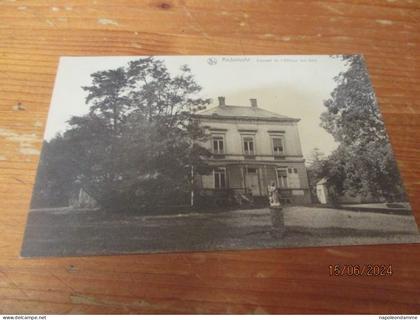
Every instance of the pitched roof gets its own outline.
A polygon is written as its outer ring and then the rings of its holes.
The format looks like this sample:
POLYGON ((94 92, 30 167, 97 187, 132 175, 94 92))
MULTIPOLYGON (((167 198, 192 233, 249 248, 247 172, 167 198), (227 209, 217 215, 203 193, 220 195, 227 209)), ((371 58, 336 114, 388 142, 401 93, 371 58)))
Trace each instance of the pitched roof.
POLYGON ((324 177, 315 184, 320 185, 328 183, 328 178, 326 177, 324 177))
POLYGON ((272 121, 279 120, 293 121, 295 122, 300 120, 298 119, 289 117, 272 112, 258 107, 237 106, 229 105, 220 105, 215 107, 198 112, 196 115, 200 117, 236 118, 248 118, 253 119, 274 120, 272 121))

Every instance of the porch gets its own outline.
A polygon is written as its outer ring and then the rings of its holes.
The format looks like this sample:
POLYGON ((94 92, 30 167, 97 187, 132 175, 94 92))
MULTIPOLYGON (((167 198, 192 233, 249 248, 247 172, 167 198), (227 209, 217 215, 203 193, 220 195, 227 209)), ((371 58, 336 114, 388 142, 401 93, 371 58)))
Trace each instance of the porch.
POLYGON ((214 166, 212 172, 207 175, 198 176, 196 180, 196 186, 198 193, 206 197, 217 199, 228 199, 223 201, 227 204, 237 203, 241 205, 257 202, 267 204, 268 194, 268 186, 274 182, 279 192, 281 201, 284 205, 291 204, 307 204, 311 203, 310 193, 308 188, 305 184, 306 179, 301 176, 307 172, 303 168, 299 168, 296 164, 267 164, 245 163, 221 163, 214 166))

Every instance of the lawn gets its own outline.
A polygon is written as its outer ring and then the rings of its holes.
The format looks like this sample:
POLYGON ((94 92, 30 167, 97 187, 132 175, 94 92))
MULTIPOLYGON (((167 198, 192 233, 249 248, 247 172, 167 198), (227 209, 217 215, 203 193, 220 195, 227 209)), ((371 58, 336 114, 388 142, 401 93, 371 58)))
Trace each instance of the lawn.
POLYGON ((100 210, 80 210, 69 208, 60 208, 31 210, 28 217, 28 224, 21 256, 59 256, 104 255, 120 253, 137 253, 183 251, 197 251, 264 248, 386 243, 420 242, 420 238, 414 218, 410 216, 353 211, 338 209, 302 207, 288 207, 283 209, 286 231, 282 237, 277 237, 272 227, 270 212, 268 208, 230 211, 214 213, 188 213, 176 215, 142 216, 131 216, 105 213, 100 210))

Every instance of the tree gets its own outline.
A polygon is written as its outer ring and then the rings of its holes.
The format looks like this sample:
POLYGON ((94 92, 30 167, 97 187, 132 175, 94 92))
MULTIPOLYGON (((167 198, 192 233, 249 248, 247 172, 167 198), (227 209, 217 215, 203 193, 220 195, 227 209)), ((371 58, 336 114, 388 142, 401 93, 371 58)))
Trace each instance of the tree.
MULTIPOLYGON (((392 150, 368 75, 362 56, 358 55, 341 56, 347 62, 347 70, 339 74, 335 79, 337 86, 332 93, 330 98, 323 103, 327 109, 321 116, 321 126, 334 136, 335 140, 341 144, 338 150, 329 158, 329 162, 342 163, 337 167, 343 167, 344 173, 344 183, 334 177, 331 172, 329 177, 336 181, 339 191, 349 190, 363 195, 390 200, 403 199, 405 195, 397 166, 393 156, 392 150)), ((342 174, 343 170, 338 171, 342 174)))
POLYGON ((321 179, 325 177, 326 173, 325 167, 326 159, 325 155, 318 148, 314 148, 311 153, 307 161, 307 170, 309 186, 310 191, 313 201, 317 201, 316 185, 321 179))
POLYGON ((130 107, 129 105, 130 101, 127 95, 127 85, 128 85, 126 72, 124 68, 121 67, 114 70, 109 70, 97 72, 91 75, 92 81, 92 85, 83 87, 88 93, 85 103, 90 104, 90 115, 95 116, 103 121, 103 125, 107 126, 110 132, 115 136, 120 132, 119 122, 123 123, 130 107))
POLYGON ((330 198, 335 205, 337 198, 345 189, 345 183, 346 157, 344 148, 338 147, 331 155, 327 157, 317 148, 313 149, 310 156, 307 169, 310 191, 313 199, 317 200, 316 185, 321 179, 326 178, 328 179, 330 198))
POLYGON ((78 172, 77 167, 73 166, 72 159, 68 156, 69 150, 68 145, 62 135, 58 135, 49 142, 44 142, 38 168, 31 204, 31 208, 56 207, 68 206, 68 200, 71 198, 73 190, 73 183, 78 172))
POLYGON ((210 101, 199 96, 201 88, 195 81, 188 66, 182 66, 179 73, 174 75, 169 72, 163 61, 150 57, 129 62, 127 66, 112 70, 100 71, 92 74, 92 84, 83 88, 87 93, 86 102, 90 110, 85 116, 73 117, 69 121, 70 129, 65 132, 57 143, 61 145, 65 142, 67 147, 66 155, 72 160, 77 172, 70 180, 84 188, 103 208, 114 211, 139 211, 144 208, 149 212, 157 208, 177 204, 186 203, 185 199, 192 187, 190 176, 191 166, 195 167, 198 172, 207 170, 204 160, 210 153, 199 144, 207 138, 192 114, 205 107, 210 101))

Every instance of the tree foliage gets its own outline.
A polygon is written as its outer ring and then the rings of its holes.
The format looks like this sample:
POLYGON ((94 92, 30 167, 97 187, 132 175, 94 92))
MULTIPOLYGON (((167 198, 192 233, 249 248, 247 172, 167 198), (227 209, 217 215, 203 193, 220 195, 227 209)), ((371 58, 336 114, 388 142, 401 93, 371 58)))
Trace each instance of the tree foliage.
MULTIPOLYGON (((184 197, 192 187, 189 173, 192 165, 198 172, 207 170, 204 160, 209 154, 207 150, 200 146, 200 142, 206 139, 204 132, 194 118, 192 113, 205 107, 210 101, 199 97, 201 87, 196 83, 188 66, 182 66, 178 75, 172 75, 161 60, 150 57, 129 62, 127 66, 113 70, 100 71, 91 75, 92 81, 91 85, 82 88, 87 92, 86 102, 90 111, 84 116, 72 117, 69 121, 70 129, 46 144, 44 158, 41 164, 48 163, 53 159, 58 163, 57 167, 68 166, 74 169, 66 178, 71 182, 65 184, 68 188, 81 187, 100 203, 101 207, 112 210, 131 211, 161 207, 176 204, 185 203, 184 197), (61 148, 61 156, 56 154, 61 148), (63 161, 56 157, 61 157, 67 159, 63 161)), ((42 169, 40 181, 47 180, 55 181, 66 180, 59 172, 52 174, 48 166, 42 169)), ((62 199, 66 199, 69 192, 61 192, 62 199)))
POLYGON ((358 55, 340 57, 347 62, 347 70, 339 74, 335 79, 337 86, 332 93, 330 98, 323 103, 327 109, 321 116, 321 126, 327 130, 340 144, 337 150, 319 165, 324 169, 319 172, 329 178, 329 183, 336 189, 338 194, 348 191, 360 194, 364 197, 370 196, 378 199, 383 198, 390 200, 403 199, 405 196, 396 162, 393 156, 392 150, 367 72, 362 56, 358 55))
POLYGON ((71 152, 68 147, 67 141, 60 134, 49 142, 45 141, 44 142, 38 168, 32 200, 31 207, 35 208, 42 207, 58 207, 67 206, 69 200, 73 195, 73 183, 78 171, 73 159, 69 155, 71 152))

